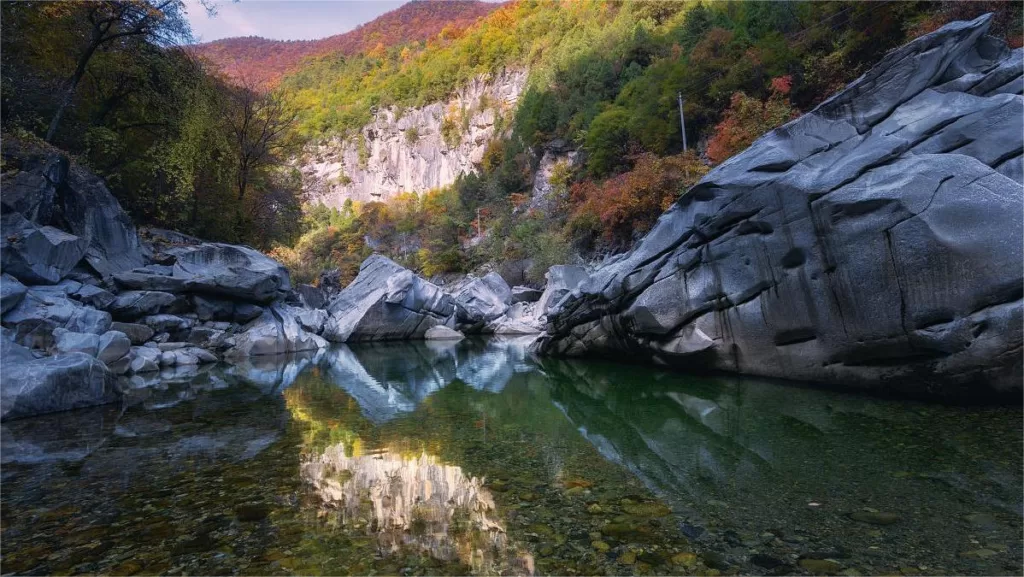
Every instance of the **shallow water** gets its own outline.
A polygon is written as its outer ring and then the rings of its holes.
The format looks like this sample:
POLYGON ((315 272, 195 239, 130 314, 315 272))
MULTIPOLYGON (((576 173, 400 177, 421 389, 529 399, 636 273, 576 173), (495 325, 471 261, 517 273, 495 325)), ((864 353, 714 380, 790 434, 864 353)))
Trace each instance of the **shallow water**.
POLYGON ((875 399, 743 378, 711 378, 591 361, 532 360, 525 350, 529 339, 342 346, 312 358, 268 360, 242 366, 208 368, 139 381, 127 404, 10 422, 2 426, 2 573, 201 574, 791 574, 1020 574, 1022 569, 1022 413, 1020 408, 967 408, 875 399))

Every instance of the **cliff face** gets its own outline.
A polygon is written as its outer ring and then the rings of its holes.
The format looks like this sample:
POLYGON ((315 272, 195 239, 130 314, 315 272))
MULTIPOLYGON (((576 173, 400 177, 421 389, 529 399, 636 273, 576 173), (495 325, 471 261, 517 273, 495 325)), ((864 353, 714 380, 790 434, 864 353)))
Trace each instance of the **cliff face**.
POLYGON ((340 207, 346 199, 365 201, 386 200, 403 192, 423 192, 453 183, 459 174, 473 172, 482 159, 488 143, 504 129, 525 86, 527 75, 525 70, 506 70, 492 77, 478 77, 446 101, 402 111, 391 108, 379 111, 371 123, 363 127, 358 136, 342 142, 334 141, 318 146, 302 168, 306 187, 314 198, 329 206, 340 207))
POLYGON ((713 170, 661 217, 649 234, 629 253, 605 263, 582 288, 567 296, 548 316, 547 334, 538 341, 539 352, 560 355, 622 355, 662 363, 888 390, 951 395, 1020 391, 1022 376, 1022 149, 1022 64, 1024 49, 1011 50, 987 34, 989 15, 972 21, 952 23, 889 54, 873 69, 813 111, 760 138, 750 148, 713 170))

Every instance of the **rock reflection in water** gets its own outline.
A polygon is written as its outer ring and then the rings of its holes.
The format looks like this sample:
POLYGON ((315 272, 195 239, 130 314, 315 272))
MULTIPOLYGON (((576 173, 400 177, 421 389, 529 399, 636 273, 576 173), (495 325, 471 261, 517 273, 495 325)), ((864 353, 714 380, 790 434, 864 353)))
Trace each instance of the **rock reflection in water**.
POLYGON ((382 423, 409 412, 430 395, 459 378, 477 390, 499 393, 514 375, 535 370, 527 361, 527 350, 534 336, 507 338, 496 337, 486 341, 468 340, 455 342, 435 341, 417 341, 406 343, 367 343, 352 347, 341 345, 327 352, 324 362, 326 378, 341 387, 356 399, 367 418, 376 423, 382 423))
POLYGON ((314 488, 321 501, 323 516, 349 529, 364 529, 377 538, 379 550, 387 554, 394 554, 406 547, 412 547, 442 561, 458 561, 471 567, 474 573, 512 572, 516 574, 533 574, 534 568, 532 556, 509 543, 505 529, 497 519, 493 497, 479 478, 466 476, 460 467, 438 463, 436 458, 422 453, 418 456, 407 457, 387 451, 348 457, 344 443, 329 446, 323 453, 305 460, 301 466, 301 477, 314 488))

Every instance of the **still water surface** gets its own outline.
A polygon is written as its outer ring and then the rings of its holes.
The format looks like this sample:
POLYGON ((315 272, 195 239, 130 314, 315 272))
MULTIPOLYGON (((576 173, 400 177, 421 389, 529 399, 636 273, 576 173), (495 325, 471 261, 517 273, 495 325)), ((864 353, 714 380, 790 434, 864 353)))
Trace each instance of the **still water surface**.
POLYGON ((597 361, 533 360, 526 351, 529 338, 344 346, 307 358, 264 360, 241 366, 205 368, 138 382, 127 406, 96 408, 3 424, 0 572, 28 574, 567 574, 1022 574, 1022 413, 1020 408, 968 408, 876 399, 735 377, 707 378, 597 361))

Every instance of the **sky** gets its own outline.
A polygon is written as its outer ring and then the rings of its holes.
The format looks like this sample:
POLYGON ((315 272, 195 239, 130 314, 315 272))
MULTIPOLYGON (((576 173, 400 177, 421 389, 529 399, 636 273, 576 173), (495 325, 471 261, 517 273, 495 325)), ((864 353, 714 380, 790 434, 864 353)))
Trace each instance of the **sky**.
POLYGON ((228 37, 253 36, 283 40, 305 40, 322 38, 346 32, 404 4, 405 0, 242 0, 238 3, 227 0, 216 0, 217 15, 210 18, 198 0, 187 0, 188 18, 197 42, 206 42, 228 37))

